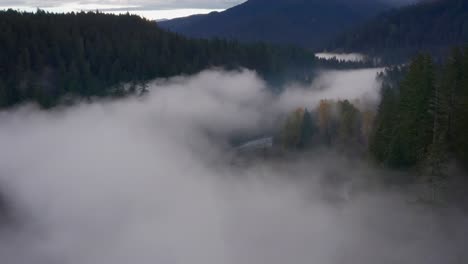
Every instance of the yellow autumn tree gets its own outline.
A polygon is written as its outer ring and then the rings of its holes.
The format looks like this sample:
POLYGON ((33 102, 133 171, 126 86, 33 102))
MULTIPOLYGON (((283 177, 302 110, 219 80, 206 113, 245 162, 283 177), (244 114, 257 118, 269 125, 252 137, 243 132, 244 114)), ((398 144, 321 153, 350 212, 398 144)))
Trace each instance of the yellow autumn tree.
POLYGON ((305 111, 303 108, 299 108, 291 113, 286 120, 285 124, 282 129, 281 138, 282 144, 284 148, 296 148, 300 144, 302 129, 302 125, 305 111))
POLYGON ((317 109, 318 121, 318 125, 320 133, 327 141, 329 143, 331 143, 331 135, 330 126, 332 119, 332 103, 328 100, 321 100, 317 109))

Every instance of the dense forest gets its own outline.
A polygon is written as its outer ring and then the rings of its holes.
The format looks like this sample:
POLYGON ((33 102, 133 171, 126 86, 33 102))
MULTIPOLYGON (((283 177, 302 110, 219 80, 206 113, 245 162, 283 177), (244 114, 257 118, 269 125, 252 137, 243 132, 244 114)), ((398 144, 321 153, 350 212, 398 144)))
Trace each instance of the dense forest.
POLYGON ((159 22, 161 27, 190 37, 205 38, 219 37, 223 38, 234 39, 245 42, 263 41, 278 44, 290 44, 320 50, 326 42, 345 29, 349 29, 370 18, 389 7, 384 1, 368 0, 329 0, 325 1, 321 0, 250 0, 222 12, 215 12, 204 15, 198 15, 159 22))
POLYGON ((455 45, 462 45, 468 41, 468 1, 462 0, 445 0, 441 1, 422 1, 421 3, 395 9, 382 14, 355 29, 343 34, 334 41, 328 48, 335 50, 358 52, 363 52, 369 55, 377 56, 381 57, 388 62, 399 63, 407 60, 419 52, 425 52, 429 53, 438 59, 443 58, 449 54, 445 52, 455 45))
POLYGON ((159 77, 168 77, 183 74, 192 74, 211 67, 223 67, 229 69, 245 68, 255 70, 264 78, 274 84, 290 78, 296 80, 307 79, 315 61, 314 54, 298 48, 288 47, 273 47, 261 43, 245 45, 233 41, 217 40, 192 40, 160 29, 152 22, 136 16, 126 15, 117 16, 91 12, 87 13, 51 14, 40 10, 36 13, 24 13, 10 10, 0 12, 0 107, 6 107, 30 100, 39 102, 43 107, 53 106, 66 95, 78 95, 83 97, 116 95, 135 90, 141 83, 159 77))
POLYGON ((463 50, 455 49, 449 59, 442 65, 435 64, 429 55, 418 55, 408 67, 408 71, 398 86, 384 86, 382 93, 383 97, 378 112, 374 136, 372 137, 371 152, 378 161, 396 168, 409 168, 421 165, 430 169, 435 173, 442 173, 444 161, 454 158, 461 164, 468 164, 468 103, 468 49, 463 50))
POLYGON ((415 172, 415 178, 438 188, 451 177, 450 168, 454 164, 466 172, 468 161, 468 91, 468 46, 464 49, 453 49, 452 54, 442 63, 435 63, 430 55, 422 54, 415 57, 409 65, 391 67, 377 77, 382 81, 381 95, 382 99, 377 109, 366 106, 359 102, 322 100, 315 110, 298 109, 288 116, 282 127, 279 139, 282 146, 287 149, 305 150, 319 146, 330 146, 341 151, 368 157, 379 165, 392 169, 415 172))

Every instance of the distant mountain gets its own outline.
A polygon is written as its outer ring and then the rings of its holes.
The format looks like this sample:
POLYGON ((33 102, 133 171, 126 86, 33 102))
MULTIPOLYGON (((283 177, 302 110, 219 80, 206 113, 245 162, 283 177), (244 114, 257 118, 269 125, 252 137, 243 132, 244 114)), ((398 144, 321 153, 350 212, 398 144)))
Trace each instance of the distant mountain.
POLYGON ((337 38, 329 47, 333 50, 360 52, 379 56, 391 61, 405 60, 419 52, 423 51, 428 52, 437 57, 444 57, 451 47, 468 43, 468 0, 427 0, 417 4, 392 10, 384 13, 353 30, 337 38))
POLYGON ((277 44, 293 44, 311 48, 317 48, 325 41, 340 32, 366 20, 389 7, 382 1, 368 0, 254 0, 251 0, 222 12, 215 12, 204 15, 198 15, 159 22, 160 27, 191 37, 207 38, 216 37, 235 39, 242 41, 264 41, 277 44))

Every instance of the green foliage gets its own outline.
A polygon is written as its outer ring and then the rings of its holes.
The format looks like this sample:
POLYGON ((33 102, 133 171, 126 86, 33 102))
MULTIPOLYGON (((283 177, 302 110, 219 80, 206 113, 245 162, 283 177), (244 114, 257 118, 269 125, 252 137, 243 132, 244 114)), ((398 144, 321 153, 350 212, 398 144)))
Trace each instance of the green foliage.
POLYGON ((376 160, 391 167, 400 168, 418 168, 427 179, 433 183, 438 182, 446 176, 447 162, 453 157, 461 164, 468 164, 468 141, 466 136, 468 133, 468 50, 454 49, 451 55, 443 66, 435 66, 429 55, 419 55, 412 61, 404 78, 398 85, 390 85, 384 81, 382 88, 382 100, 379 107, 374 130, 370 146, 370 151, 376 160))
POLYGON ((429 145, 432 141, 433 132, 432 128, 433 122, 433 113, 431 113, 431 99, 435 89, 433 64, 431 58, 426 55, 420 55, 416 57, 408 68, 408 73, 396 89, 384 84, 382 91, 382 101, 379 107, 376 123, 374 136, 371 143, 370 149, 378 161, 395 167, 404 168, 408 168, 414 166, 423 160, 427 153, 429 145))
POLYGON ((449 92, 449 120, 448 137, 450 144, 450 148, 454 153, 459 161, 466 166, 468 163, 468 85, 468 45, 464 51, 458 50, 454 50, 453 54, 446 66, 446 78, 443 85, 449 92))
POLYGON ((310 112, 306 109, 305 109, 302 120, 301 129, 301 137, 299 141, 298 148, 303 149, 305 149, 311 146, 313 139, 314 135, 316 135, 317 131, 317 129, 313 119, 313 117, 310 112))
POLYGON ((361 139, 361 120, 360 111, 352 104, 348 100, 338 102, 339 123, 338 134, 338 141, 341 145, 348 146, 357 146, 361 139))
POLYGON ((393 137, 394 129, 398 121, 396 114, 398 103, 398 97, 399 95, 397 90, 386 84, 383 84, 381 92, 382 100, 379 106, 377 116, 375 121, 374 128, 370 141, 370 145, 369 147, 370 151, 373 155, 378 161, 382 162, 386 161, 393 137))

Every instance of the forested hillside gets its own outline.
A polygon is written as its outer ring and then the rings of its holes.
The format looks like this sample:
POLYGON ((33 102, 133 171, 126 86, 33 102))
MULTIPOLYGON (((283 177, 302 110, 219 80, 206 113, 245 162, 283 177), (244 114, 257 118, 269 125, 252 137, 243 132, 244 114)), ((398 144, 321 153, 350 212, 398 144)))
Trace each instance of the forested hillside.
POLYGON ((441 0, 439 1, 424 1, 419 4, 400 8, 384 13, 353 30, 346 33, 339 37, 331 44, 329 48, 336 50, 359 52, 381 57, 389 62, 398 62, 405 61, 420 52, 427 52, 438 58, 442 58, 446 56, 449 48, 458 45, 462 45, 468 42, 468 1, 464 0, 441 0))
POLYGON ((119 16, 94 13, 51 14, 41 11, 34 13, 21 13, 9 10, 0 12, 0 107, 5 107, 29 100, 37 101, 44 106, 53 106, 65 95, 77 95, 86 97, 120 94, 133 89, 139 84, 153 78, 195 73, 204 69, 216 66, 232 69, 242 67, 254 70, 270 82, 280 82, 287 78, 301 79, 306 77, 314 62, 314 55, 300 49, 273 47, 262 44, 242 45, 234 41, 212 40, 190 40, 184 37, 161 30, 154 23, 136 16, 126 15, 119 16), (122 83, 130 83, 131 87, 123 88, 122 83))
MULTIPOLYGON (((288 116, 281 128, 278 140, 283 148, 297 150, 310 149, 327 146, 344 153, 350 153, 354 156, 369 157, 380 166, 394 170, 411 171, 413 176, 410 180, 418 180, 432 188, 432 194, 441 193, 441 186, 454 179, 453 167, 458 168, 466 175, 468 167, 468 48, 452 50, 452 54, 441 63, 436 63, 430 55, 417 55, 408 66, 397 66, 389 68, 378 76, 382 82, 381 93, 382 99, 377 109, 363 105, 358 101, 345 101, 322 100, 314 110, 299 109, 288 116)), ((433 196, 426 199, 438 199, 433 196)))
POLYGON ((409 67, 408 72, 398 86, 384 86, 382 92, 383 98, 378 112, 375 130, 370 149, 375 158, 380 162, 396 168, 409 168, 417 166, 421 166, 436 174, 443 174, 445 162, 454 159, 464 165, 468 164, 468 47, 464 51, 455 49, 449 59, 441 66, 435 65, 429 55, 421 55, 414 59, 409 67))
POLYGON ((383 1, 369 0, 330 0, 326 1, 318 0, 251 0, 222 12, 188 17, 159 22, 162 27, 187 36, 205 38, 220 37, 248 42, 262 41, 279 44, 292 44, 310 48, 322 48, 324 43, 340 32, 366 20, 388 7, 383 1))

